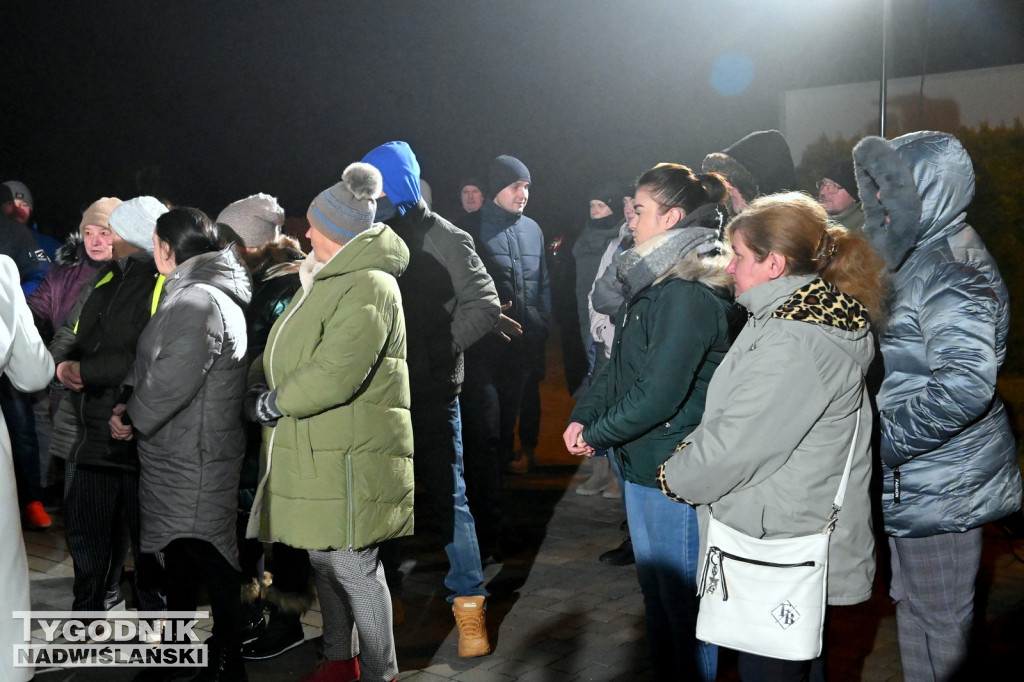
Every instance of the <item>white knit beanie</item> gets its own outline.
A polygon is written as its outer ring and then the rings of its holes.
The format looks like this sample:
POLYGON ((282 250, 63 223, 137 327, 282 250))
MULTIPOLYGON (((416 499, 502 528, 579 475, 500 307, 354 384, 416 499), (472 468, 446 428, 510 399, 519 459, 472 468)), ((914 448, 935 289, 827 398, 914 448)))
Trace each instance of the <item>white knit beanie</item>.
POLYGON ((124 202, 117 206, 111 213, 109 219, 110 227, 127 243, 151 253, 155 250, 152 238, 156 228, 156 222, 159 217, 168 211, 167 207, 153 196, 140 196, 124 202))

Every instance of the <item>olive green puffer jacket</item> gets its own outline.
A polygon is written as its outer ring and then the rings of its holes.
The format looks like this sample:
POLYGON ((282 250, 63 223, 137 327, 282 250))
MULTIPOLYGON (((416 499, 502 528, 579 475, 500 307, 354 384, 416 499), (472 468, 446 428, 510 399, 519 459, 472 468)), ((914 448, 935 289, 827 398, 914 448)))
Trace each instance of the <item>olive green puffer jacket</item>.
MULTIPOLYGON (((396 279, 408 265, 409 251, 400 238, 388 227, 378 223, 349 242, 321 268, 310 255, 300 268, 301 290, 272 328, 261 363, 267 385, 276 391, 276 405, 283 414, 274 427, 264 427, 261 475, 249 530, 251 536, 257 524, 259 539, 311 550, 361 549, 384 540, 413 533, 413 445, 403 309, 396 279)), ((254 363, 249 382, 258 380, 259 363, 254 363)))

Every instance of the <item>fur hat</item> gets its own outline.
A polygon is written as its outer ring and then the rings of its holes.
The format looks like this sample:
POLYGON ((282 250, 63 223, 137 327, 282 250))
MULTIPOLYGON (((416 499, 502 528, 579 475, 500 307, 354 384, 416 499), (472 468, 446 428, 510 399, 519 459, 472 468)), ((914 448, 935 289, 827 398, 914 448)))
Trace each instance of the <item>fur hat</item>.
POLYGON ((370 164, 359 162, 348 165, 342 176, 342 181, 322 192, 312 201, 307 213, 307 218, 312 226, 330 240, 343 245, 373 225, 376 209, 376 198, 382 191, 382 178, 380 172, 370 164))
POLYGON ((151 196, 141 196, 121 203, 109 214, 109 225, 125 242, 150 253, 154 252, 153 237, 157 219, 168 211, 167 207, 157 199, 151 196))
POLYGON ((30 210, 34 210, 34 202, 31 193, 26 185, 19 181, 11 180, 3 183, 0 189, 0 204, 17 199, 24 201, 28 206, 30 210))
POLYGON ((104 197, 91 204, 84 212, 79 227, 79 231, 83 230, 87 225, 91 225, 108 229, 112 229, 109 222, 110 215, 115 208, 123 203, 119 198, 104 197))
POLYGON ((215 222, 227 224, 242 241, 245 247, 255 248, 272 241, 277 237, 285 219, 285 213, 275 197, 262 193, 258 193, 232 203, 222 210, 215 222))
POLYGON ((796 184, 795 171, 791 153, 784 136, 778 130, 754 131, 719 153, 709 154, 702 163, 702 171, 707 172, 720 171, 748 202, 759 196, 776 193, 794 188, 796 184))
POLYGON ((530 172, 523 162, 516 158, 508 155, 500 155, 493 160, 490 166, 488 175, 490 196, 495 196, 508 186, 520 181, 531 182, 530 172))
POLYGON ((841 188, 847 191, 855 201, 859 201, 859 192, 857 185, 852 156, 838 158, 832 161, 826 168, 821 177, 832 181, 841 188))

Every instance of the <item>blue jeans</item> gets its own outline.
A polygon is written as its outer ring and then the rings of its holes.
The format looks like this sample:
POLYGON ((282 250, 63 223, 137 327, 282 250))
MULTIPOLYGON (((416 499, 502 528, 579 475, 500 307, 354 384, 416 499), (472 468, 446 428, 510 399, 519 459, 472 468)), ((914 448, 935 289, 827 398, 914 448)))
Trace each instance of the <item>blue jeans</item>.
POLYGON ((657 679, 676 679, 714 680, 717 669, 717 647, 697 640, 695 631, 699 600, 696 595, 696 577, 699 561, 699 532, 696 512, 693 507, 670 500, 657 489, 626 481, 623 490, 639 581, 644 598, 648 636, 653 670, 657 679))
MULTIPOLYGON (((415 477, 429 499, 439 525, 450 567, 444 583, 452 592, 447 599, 450 603, 457 596, 488 596, 483 586, 483 574, 474 518, 468 504, 463 473, 463 454, 461 416, 458 398, 447 400, 421 400, 412 403, 411 410, 414 439, 414 457, 415 477)), ((398 547, 393 540, 381 545, 381 560, 385 566, 389 587, 396 597, 401 594, 398 547)))

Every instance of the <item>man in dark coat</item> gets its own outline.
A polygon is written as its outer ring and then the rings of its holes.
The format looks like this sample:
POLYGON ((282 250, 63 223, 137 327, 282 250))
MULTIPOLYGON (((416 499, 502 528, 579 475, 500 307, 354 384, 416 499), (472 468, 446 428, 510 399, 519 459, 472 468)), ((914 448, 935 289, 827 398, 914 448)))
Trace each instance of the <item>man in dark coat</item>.
POLYGON ((445 581, 460 632, 459 656, 470 657, 490 653, 483 611, 486 596, 475 522, 467 501, 464 483, 460 399, 464 372, 463 351, 494 330, 501 312, 494 285, 475 250, 472 237, 430 210, 420 194, 420 166, 407 142, 393 141, 375 148, 362 159, 381 170, 384 195, 377 200, 376 220, 388 224, 410 248, 409 266, 398 280, 405 313, 416 479, 431 498, 451 566, 445 581))
POLYGON ((485 557, 497 554, 501 527, 500 502, 502 469, 514 459, 514 428, 519 412, 530 363, 543 350, 550 326, 551 300, 543 234, 537 223, 523 214, 529 195, 531 176, 526 166, 516 157, 501 155, 492 162, 489 173, 489 188, 491 195, 480 212, 480 222, 473 236, 486 269, 494 281, 504 312, 522 326, 522 336, 510 339, 495 335, 485 336, 467 352, 465 396, 468 478, 471 499, 477 500, 477 522, 481 548, 485 557))

